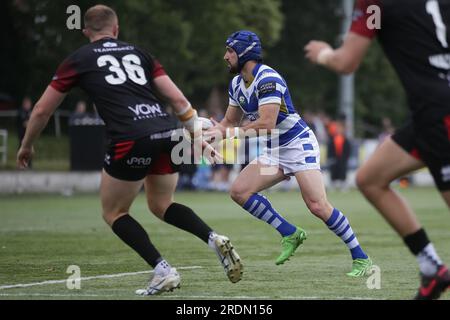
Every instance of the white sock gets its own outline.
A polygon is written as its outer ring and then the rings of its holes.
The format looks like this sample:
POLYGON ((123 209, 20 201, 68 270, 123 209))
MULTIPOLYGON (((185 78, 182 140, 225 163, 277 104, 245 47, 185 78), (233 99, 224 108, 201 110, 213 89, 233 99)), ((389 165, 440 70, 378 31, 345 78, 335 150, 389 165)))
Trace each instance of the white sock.
POLYGON ((160 276, 165 276, 168 274, 169 274, 171 267, 169 263, 165 260, 163 258, 163 260, 159 262, 156 266, 154 270, 154 273, 160 276))
POLYGON ((438 256, 432 243, 430 243, 416 256, 419 266, 420 272, 426 276, 431 276, 437 273, 438 269, 442 264, 440 257, 438 256))

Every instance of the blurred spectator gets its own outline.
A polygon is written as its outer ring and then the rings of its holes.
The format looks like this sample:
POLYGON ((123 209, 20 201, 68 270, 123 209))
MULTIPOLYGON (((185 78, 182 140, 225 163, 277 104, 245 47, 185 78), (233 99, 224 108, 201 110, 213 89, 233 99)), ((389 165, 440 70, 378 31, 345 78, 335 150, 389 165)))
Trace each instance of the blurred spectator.
POLYGON ((337 121, 336 121, 331 118, 327 116, 326 115, 326 120, 325 125, 328 135, 328 139, 330 139, 334 137, 337 133, 338 129, 338 125, 337 121))
POLYGON ((210 188, 210 184, 212 173, 211 168, 212 167, 203 160, 205 159, 202 159, 202 163, 197 166, 197 169, 192 179, 192 183, 194 188, 197 190, 209 190, 210 188))
POLYGON ((236 163, 238 159, 238 155, 237 153, 240 147, 240 139, 224 139, 219 143, 218 150, 221 150, 222 155, 224 159, 224 164, 217 164, 213 165, 212 170, 213 172, 211 184, 211 189, 219 191, 228 191, 231 185, 230 180, 230 174, 234 167, 234 163, 236 163))
POLYGON ((323 111, 319 111, 318 113, 313 115, 312 124, 313 122, 314 128, 314 132, 316 136, 319 143, 320 144, 327 144, 328 140, 328 135, 326 127, 323 120, 323 117, 327 117, 323 111))
MULTIPOLYGON (((17 130, 19 142, 18 148, 20 148, 21 144, 22 141, 25 135, 26 130, 31 113, 33 105, 31 98, 27 96, 25 96, 22 101, 22 103, 19 110, 18 109, 17 124, 17 130)), ((28 168, 32 168, 32 162, 30 159, 28 166, 28 168)))
POLYGON ((329 136, 326 126, 333 122, 331 120, 323 111, 316 113, 307 110, 303 113, 302 118, 313 131, 320 145, 321 144, 327 144, 329 136))
POLYGON ((98 114, 94 104, 94 113, 87 112, 87 105, 85 101, 81 100, 77 102, 74 112, 71 115, 69 119, 69 126, 97 126, 104 125, 103 121, 98 114))
POLYGON ((179 190, 194 190, 197 188, 196 187, 193 182, 195 174, 196 174, 197 170, 197 165, 195 164, 181 164, 179 167, 179 177, 178 186, 177 186, 179 190))
POLYGON ((315 116, 311 111, 307 110, 305 110, 302 116, 302 118, 307 124, 310 129, 315 133, 316 133, 316 129, 314 121, 315 116))
POLYGON ((333 130, 334 135, 330 137, 328 145, 328 166, 330 171, 331 179, 331 187, 342 191, 346 191, 347 187, 347 178, 348 164, 351 153, 351 144, 345 133, 345 122, 342 120, 340 120, 335 122, 334 132, 333 130))
POLYGON ((80 120, 84 118, 89 117, 89 113, 88 115, 87 110, 86 102, 81 100, 77 102, 75 109, 71 116, 70 115, 69 122, 70 124, 74 124, 78 120, 80 120))
POLYGON ((25 133, 31 113, 32 107, 32 101, 30 97, 27 96, 23 98, 21 106, 18 112, 17 123, 18 134, 19 142, 19 148, 25 133))

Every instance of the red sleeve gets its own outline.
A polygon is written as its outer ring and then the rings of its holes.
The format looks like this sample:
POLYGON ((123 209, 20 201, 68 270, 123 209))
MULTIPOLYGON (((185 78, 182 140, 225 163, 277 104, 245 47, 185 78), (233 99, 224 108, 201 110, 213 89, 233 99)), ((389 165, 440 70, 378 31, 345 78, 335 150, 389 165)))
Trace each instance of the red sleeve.
POLYGON ((70 91, 76 84, 78 80, 79 75, 77 71, 73 62, 69 59, 64 60, 58 68, 50 84, 54 89, 62 93, 70 91))
POLYGON ((378 5, 381 10, 381 5, 379 0, 357 0, 353 14, 353 20, 350 29, 350 31, 362 36, 372 39, 377 35, 377 29, 373 28, 369 28, 368 23, 367 23, 373 13, 368 14, 367 9, 372 5, 378 5))
POLYGON ((163 67, 159 62, 158 60, 154 59, 153 62, 153 69, 151 73, 152 78, 154 79, 160 76, 166 75, 166 73, 163 67))

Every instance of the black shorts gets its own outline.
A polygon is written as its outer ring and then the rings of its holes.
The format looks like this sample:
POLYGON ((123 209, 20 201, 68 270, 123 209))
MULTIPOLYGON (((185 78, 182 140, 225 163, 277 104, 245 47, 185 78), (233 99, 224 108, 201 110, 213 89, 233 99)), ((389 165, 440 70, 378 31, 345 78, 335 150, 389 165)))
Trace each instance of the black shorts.
POLYGON ((142 179, 149 175, 162 175, 175 173, 179 171, 179 166, 173 163, 171 157, 172 149, 180 142, 172 140, 170 136, 171 132, 168 132, 145 137, 135 140, 115 142, 111 143, 108 148, 105 157, 103 168, 109 175, 117 179, 128 181, 137 181, 142 179))
POLYGON ((450 190, 450 114, 431 121, 411 122, 408 123, 396 131, 392 138, 400 146, 414 157, 424 162, 429 169, 434 179, 436 185, 440 191, 445 191, 450 190))

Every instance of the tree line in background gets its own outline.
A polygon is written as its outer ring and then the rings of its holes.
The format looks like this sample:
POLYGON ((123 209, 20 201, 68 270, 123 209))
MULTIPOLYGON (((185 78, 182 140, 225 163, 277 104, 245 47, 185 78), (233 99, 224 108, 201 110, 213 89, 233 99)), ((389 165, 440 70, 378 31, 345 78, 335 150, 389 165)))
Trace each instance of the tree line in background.
MULTIPOLYGON (((256 32, 262 40, 265 62, 279 71, 287 81, 295 104, 299 110, 324 111, 333 116, 337 114, 338 90, 338 76, 307 62, 304 58, 303 48, 311 38, 325 40, 335 45, 340 45, 341 0, 228 0, 130 0, 126 1, 113 0, 102 2, 116 9, 119 16, 120 38, 146 49, 160 60, 169 74, 191 100, 198 106, 204 106, 213 91, 220 92, 225 108, 227 87, 231 77, 223 60, 226 36, 239 29, 249 29, 256 32)), ((0 93, 10 95, 17 102, 26 94, 36 100, 49 82, 59 63, 69 54, 87 42, 80 30, 68 30, 65 23, 69 16, 65 11, 74 1, 30 0, 9 0, 0 2, 0 29, 2 48, 0 55, 1 66, 0 93)), ((356 76, 355 118, 357 135, 362 136, 370 135, 370 127, 379 127, 381 118, 389 116, 397 125, 404 120, 407 110, 403 91, 397 78, 377 43, 375 41, 356 76)), ((75 90, 68 98, 63 108, 73 107, 75 100, 82 97, 82 93, 75 90)), ((84 15, 85 10, 98 2, 83 0, 76 2, 84 15)))

